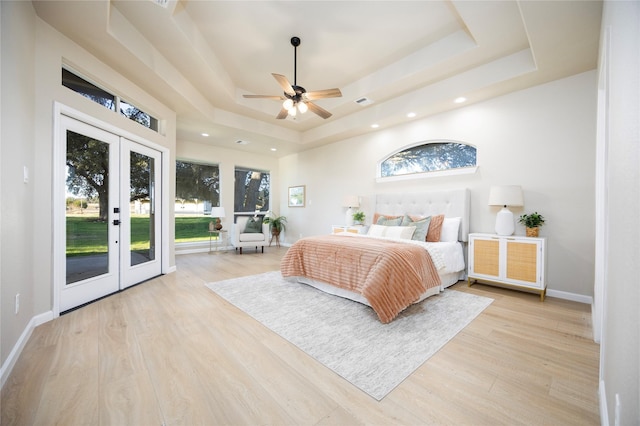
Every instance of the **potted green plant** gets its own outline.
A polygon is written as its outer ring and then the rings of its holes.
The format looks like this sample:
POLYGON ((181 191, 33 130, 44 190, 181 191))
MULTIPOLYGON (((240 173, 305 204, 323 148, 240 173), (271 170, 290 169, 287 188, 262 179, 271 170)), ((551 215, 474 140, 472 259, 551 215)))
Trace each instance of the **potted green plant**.
POLYGON ((545 219, 540 213, 534 212, 535 213, 521 215, 519 219, 519 223, 523 224, 526 228, 526 235, 529 237, 537 237, 539 232, 539 227, 545 223, 545 219))
POLYGON ((286 224, 287 220, 285 216, 275 216, 273 217, 269 216, 265 216, 262 222, 269 225, 270 232, 274 235, 279 235, 282 231, 286 230, 286 224))
POLYGON ((360 225, 364 224, 365 218, 365 213, 361 211, 358 211, 352 215, 354 222, 354 224, 360 224, 360 225))

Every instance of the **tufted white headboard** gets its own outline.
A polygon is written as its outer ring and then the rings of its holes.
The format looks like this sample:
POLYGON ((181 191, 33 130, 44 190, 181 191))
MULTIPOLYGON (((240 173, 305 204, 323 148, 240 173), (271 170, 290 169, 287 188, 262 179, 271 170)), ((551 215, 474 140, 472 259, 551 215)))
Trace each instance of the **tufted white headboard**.
POLYGON ((375 212, 382 214, 393 215, 404 215, 404 214, 425 216, 443 214, 447 217, 461 217, 461 222, 458 240, 468 242, 470 206, 470 192, 468 188, 463 189, 453 190, 432 191, 417 193, 399 193, 377 194, 375 198, 375 212))

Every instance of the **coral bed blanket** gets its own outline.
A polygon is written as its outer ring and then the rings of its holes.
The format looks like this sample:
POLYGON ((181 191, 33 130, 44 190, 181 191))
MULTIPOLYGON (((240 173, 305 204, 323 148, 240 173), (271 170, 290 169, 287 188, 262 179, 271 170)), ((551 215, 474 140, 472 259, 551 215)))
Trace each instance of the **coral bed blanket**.
POLYGON ((304 277, 323 282, 358 293, 365 297, 377 314, 382 323, 389 323, 403 310, 417 300, 427 289, 440 285, 440 279, 429 253, 422 247, 397 241, 372 238, 353 238, 337 235, 328 235, 300 239, 290 248, 281 261, 281 272, 284 277, 304 277))

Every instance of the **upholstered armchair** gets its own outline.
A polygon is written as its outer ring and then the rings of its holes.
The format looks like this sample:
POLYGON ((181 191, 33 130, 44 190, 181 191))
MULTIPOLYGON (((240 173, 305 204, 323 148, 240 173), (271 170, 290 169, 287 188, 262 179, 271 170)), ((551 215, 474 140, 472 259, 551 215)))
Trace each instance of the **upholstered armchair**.
POLYGON ((231 238, 232 245, 242 254, 243 247, 254 247, 256 248, 261 247, 262 254, 264 251, 264 246, 269 244, 269 228, 268 224, 262 224, 261 218, 259 223, 255 223, 253 217, 249 216, 238 216, 235 223, 232 227, 231 238), (248 222, 250 226, 247 227, 248 222))

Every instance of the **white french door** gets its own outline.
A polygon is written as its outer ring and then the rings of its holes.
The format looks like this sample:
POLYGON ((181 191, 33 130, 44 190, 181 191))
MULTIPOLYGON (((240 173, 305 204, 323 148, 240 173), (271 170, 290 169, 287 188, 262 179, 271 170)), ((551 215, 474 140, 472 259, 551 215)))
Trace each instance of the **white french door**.
POLYGON ((120 192, 121 196, 120 205, 124 207, 120 209, 120 230, 121 288, 125 288, 161 274, 161 256, 159 256, 161 233, 161 210, 160 206, 161 182, 161 153, 157 151, 131 141, 125 138, 121 138, 121 185, 120 192))
POLYGON ((56 242, 56 246, 64 249, 64 262, 57 262, 55 267, 64 269, 64 279, 58 279, 59 299, 59 311, 63 312, 161 274, 161 210, 160 206, 161 182, 161 153, 150 148, 70 117, 60 115, 59 139, 64 146, 65 162, 66 175, 64 182, 56 182, 65 186, 65 209, 64 222, 59 224, 65 229, 63 241, 56 242))

